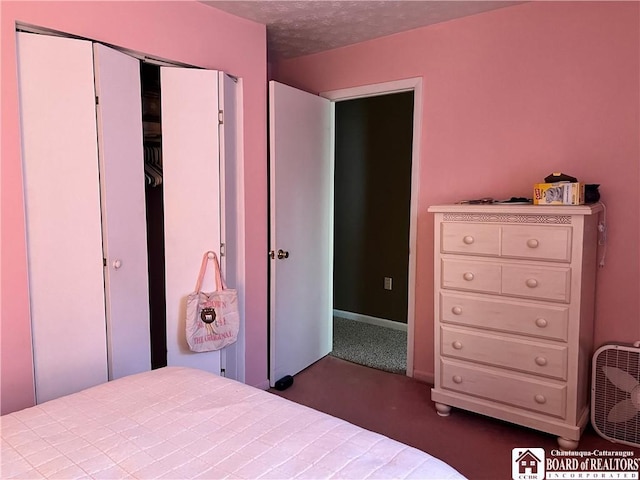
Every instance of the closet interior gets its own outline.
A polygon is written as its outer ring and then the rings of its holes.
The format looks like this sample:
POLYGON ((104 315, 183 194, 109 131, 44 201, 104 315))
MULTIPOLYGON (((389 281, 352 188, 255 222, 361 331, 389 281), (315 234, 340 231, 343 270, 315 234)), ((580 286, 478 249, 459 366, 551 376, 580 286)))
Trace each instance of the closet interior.
POLYGON ((150 338, 151 346, 151 367, 155 369, 167 366, 166 302, 165 283, 164 218, 162 172, 162 145, 160 67, 146 62, 140 62, 142 102, 142 113, 144 148, 145 191, 146 209, 147 247, 149 287, 150 338))

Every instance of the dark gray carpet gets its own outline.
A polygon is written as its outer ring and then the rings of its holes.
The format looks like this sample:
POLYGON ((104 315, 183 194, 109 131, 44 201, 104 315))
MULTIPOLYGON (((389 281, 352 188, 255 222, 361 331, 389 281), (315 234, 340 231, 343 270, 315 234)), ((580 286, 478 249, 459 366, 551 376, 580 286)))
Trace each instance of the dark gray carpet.
MULTIPOLYGON (((512 479, 511 457, 513 447, 533 446, 546 449, 547 455, 559 449, 554 436, 454 408, 449 417, 439 417, 430 398, 430 385, 402 375, 396 375, 360 366, 328 355, 296 375, 292 387, 284 391, 268 390, 275 394, 358 425, 424 451, 450 464, 469 479, 482 480, 512 479)), ((577 451, 633 452, 627 458, 640 459, 640 449, 610 442, 597 435, 588 425, 577 451)), ((568 458, 554 456, 561 461, 568 458)))
POLYGON ((387 328, 346 319, 334 317, 333 330, 333 347, 332 356, 354 363, 394 373, 406 374, 407 340, 407 333, 403 331, 387 328))

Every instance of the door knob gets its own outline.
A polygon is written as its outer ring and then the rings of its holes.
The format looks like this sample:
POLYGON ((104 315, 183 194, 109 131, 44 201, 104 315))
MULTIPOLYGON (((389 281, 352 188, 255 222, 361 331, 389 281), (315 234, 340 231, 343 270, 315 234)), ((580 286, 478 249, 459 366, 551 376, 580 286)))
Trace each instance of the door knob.
POLYGON ((277 252, 273 251, 273 250, 269 252, 269 256, 271 259, 275 259, 277 255, 278 260, 279 259, 285 259, 289 257, 289 252, 281 249, 280 248, 277 252))
POLYGON ((281 249, 279 249, 277 253, 278 260, 279 259, 285 259, 289 257, 289 253, 288 251, 284 251, 281 249))

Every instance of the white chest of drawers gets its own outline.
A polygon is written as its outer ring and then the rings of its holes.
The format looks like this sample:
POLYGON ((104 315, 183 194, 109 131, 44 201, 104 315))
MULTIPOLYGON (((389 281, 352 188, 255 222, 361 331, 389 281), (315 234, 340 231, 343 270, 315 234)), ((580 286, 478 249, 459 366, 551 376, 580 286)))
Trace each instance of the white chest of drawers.
POLYGON ((447 416, 453 406, 557 435, 561 448, 575 449, 589 418, 589 368, 592 351, 598 215, 602 208, 600 204, 585 206, 500 205, 442 205, 428 208, 435 214, 435 318, 435 375, 432 398, 440 415, 447 416))

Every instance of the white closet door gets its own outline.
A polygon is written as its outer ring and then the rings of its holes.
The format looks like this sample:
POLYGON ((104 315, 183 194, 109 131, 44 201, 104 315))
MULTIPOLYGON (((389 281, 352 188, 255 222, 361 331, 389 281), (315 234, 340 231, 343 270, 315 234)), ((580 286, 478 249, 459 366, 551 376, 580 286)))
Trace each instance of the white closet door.
POLYGON ((36 399, 39 403, 107 381, 104 287, 100 210, 100 202, 92 47, 90 42, 50 36, 18 33, 17 40, 28 257, 29 288, 34 354, 36 399))
MULTIPOLYGON (((189 366, 220 374, 220 352, 193 353, 189 350, 185 336, 185 315, 187 295, 194 291, 202 257, 209 249, 219 253, 221 240, 220 231, 220 189, 218 117, 218 71, 161 67, 161 97, 165 234, 166 311, 167 331, 167 361, 170 366, 189 366)), ((212 271, 208 269, 203 286, 204 292, 216 289, 212 271)))
POLYGON ((106 301, 109 380, 140 372, 150 370, 151 365, 145 195, 145 185, 140 77, 140 64, 137 59, 99 44, 93 44, 96 94, 99 99, 96 109, 98 129, 102 206, 103 248, 106 261, 105 272, 105 291, 106 301))

